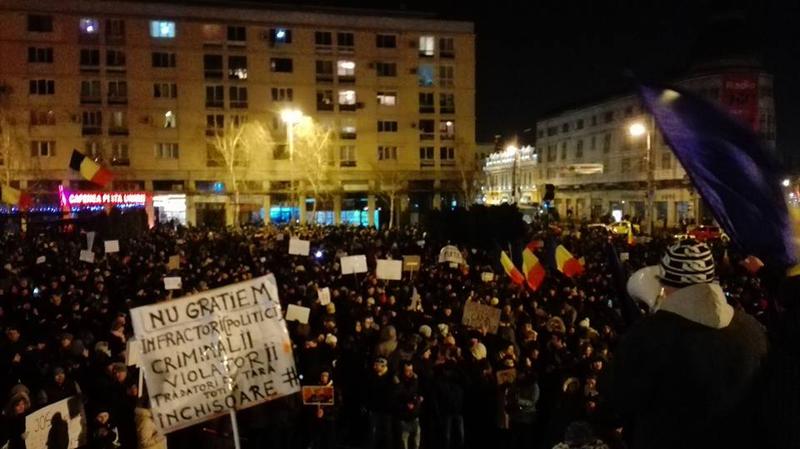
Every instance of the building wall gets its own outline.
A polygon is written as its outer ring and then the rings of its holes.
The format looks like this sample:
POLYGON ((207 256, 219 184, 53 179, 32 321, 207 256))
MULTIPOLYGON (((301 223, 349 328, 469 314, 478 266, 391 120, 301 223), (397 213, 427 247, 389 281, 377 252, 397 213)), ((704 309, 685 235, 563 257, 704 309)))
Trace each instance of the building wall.
MULTIPOLYGON (((67 169, 73 147, 86 152, 91 141, 103 149, 98 153, 115 173, 115 188, 138 187, 150 190, 174 183, 191 197, 190 206, 206 202, 230 203, 229 195, 204 190, 203 186, 228 182, 226 171, 208 165, 207 142, 208 116, 222 115, 228 122, 236 116, 264 123, 271 133, 247 170, 242 170, 237 176, 248 183, 246 199, 261 207, 285 200, 292 170, 287 158, 275 158, 276 147, 286 146, 286 126, 278 119, 282 108, 297 108, 317 122, 336 130, 331 173, 325 187, 336 199, 347 193, 374 196, 388 180, 425 181, 433 187, 424 192, 432 200, 437 190, 460 179, 460 167, 473 167, 475 139, 475 38, 472 24, 389 14, 378 16, 356 11, 306 11, 185 6, 115 1, 7 1, 0 4, 0 52, 6 61, 0 68, 0 85, 4 86, 2 113, 14 118, 12 127, 19 143, 16 157, 8 157, 13 180, 34 190, 35 179, 52 179, 67 184, 80 178, 67 169), (231 57, 247 57, 246 80, 231 79, 228 70, 231 57), (52 32, 30 31, 28 21, 32 13, 52 17, 52 32), (55 155, 48 157, 31 157, 31 141, 55 141, 55 155), (174 23, 175 37, 157 38, 151 35, 152 20, 174 23), (30 95, 30 81, 53 80, 54 95, 30 95), (101 94, 98 99, 81 96, 81 81, 101 81, 101 94), (52 49, 52 63, 28 62, 30 48, 52 49), (125 81, 128 96, 112 105, 109 83, 125 81), (53 112, 55 125, 34 126, 30 111, 53 112), (340 91, 355 91, 356 103, 349 111, 336 105, 340 91), (98 67, 81 66, 81 50, 99 50, 98 67), (160 143, 178 144, 177 158, 158 157, 156 146, 160 143), (106 34, 112 19, 125 22, 122 37, 109 40, 106 34), (176 85, 177 97, 156 98, 155 84, 176 85), (155 67, 154 52, 174 55, 175 67, 155 67), (206 56, 223 56, 222 72, 204 70, 206 56), (338 61, 355 63, 354 78, 337 76, 338 61), (206 90, 214 85, 223 87, 224 101, 208 103, 206 90), (378 146, 397 147, 397 160, 378 160, 378 146), (108 51, 123 51, 125 62, 120 68, 107 65, 108 51), (230 88, 247 89, 247 104, 231 103, 230 88), (316 76, 317 61, 329 61, 333 66, 333 77, 316 76), (113 160, 112 146, 127 143, 128 161, 113 160), (396 48, 377 48, 377 34, 395 36, 396 48), (290 74, 271 70, 275 59, 292 59, 290 74), (97 129, 89 127, 83 113, 100 112, 103 122, 97 129), (333 97, 332 111, 318 105, 318 95, 329 90, 333 97), (434 94, 433 108, 421 112, 419 93, 434 94), (396 93, 395 106, 379 105, 378 92, 396 93), (441 122, 455 122, 455 136, 444 138, 439 131, 441 122), (244 27, 245 41, 228 39, 228 27, 244 27), (98 33, 92 34, 81 28, 81 19, 97 19, 98 33), (377 76, 380 63, 396 65, 396 76, 377 76), (291 32, 291 43, 274 42, 271 30, 291 32), (378 120, 397 122, 397 132, 378 132, 378 120), (109 130, 114 112, 125 114, 125 127, 109 130), (442 95, 453 95, 455 110, 446 111, 439 107, 442 95), (432 55, 422 55, 422 36, 433 37, 432 55), (434 133, 422 135, 420 120, 434 120, 434 133), (433 147, 433 161, 421 161, 421 148, 433 147), (292 89, 292 99, 273 95, 273 89, 292 89), (319 32, 331 33, 330 45, 316 42, 319 32), (440 69, 452 70, 452 80, 441 81, 440 69), (175 118, 175 128, 164 128, 168 112, 175 118), (452 39, 453 52, 446 52, 441 39, 452 39), (354 161, 346 160, 349 145, 354 147, 354 161)), ((295 166, 298 179, 306 168, 295 166)))

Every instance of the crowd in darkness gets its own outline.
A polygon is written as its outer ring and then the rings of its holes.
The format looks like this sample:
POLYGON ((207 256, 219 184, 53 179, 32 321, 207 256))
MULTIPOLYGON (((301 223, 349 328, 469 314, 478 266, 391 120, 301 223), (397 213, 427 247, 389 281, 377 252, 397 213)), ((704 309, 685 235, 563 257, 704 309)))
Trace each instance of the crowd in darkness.
MULTIPOLYGON (((617 342, 639 311, 626 297, 609 249, 628 253, 622 272, 656 263, 667 242, 658 240, 628 247, 626 243, 577 227, 568 232, 530 230, 525 239, 555 240, 584 259, 585 273, 571 280, 552 268, 538 291, 513 284, 498 266, 498 248, 460 244, 467 265, 453 266, 436 262, 440 248, 450 242, 416 226, 390 229, 307 226, 213 230, 162 224, 133 238, 121 239, 119 253, 104 254, 102 241, 111 237, 99 229, 93 247, 95 263, 79 261, 79 252, 87 247, 86 233, 76 229, 7 234, 0 238, 0 391, 6 404, 0 425, 0 445, 9 440, 9 449, 24 448, 25 416, 40 407, 79 394, 88 416, 88 447, 102 449, 221 447, 230 443, 229 420, 218 419, 163 436, 156 431, 146 398, 139 390, 137 368, 126 366, 126 345, 132 334, 129 309, 273 273, 277 278, 282 306, 296 304, 311 308, 309 323, 287 322, 298 368, 305 385, 333 385, 337 396, 334 406, 305 406, 297 394, 238 412, 243 447, 284 449, 349 447, 378 448, 623 448, 625 428, 608 401, 608 380, 617 342), (405 255, 421 255, 420 271, 404 273, 403 281, 383 281, 374 277, 376 259, 400 258, 405 255), (477 302, 501 309, 499 330, 465 328, 461 323, 465 303, 477 302), (339 256, 366 254, 370 270, 367 274, 341 275, 339 256), (309 257, 288 255, 289 235, 311 240, 309 257), (182 290, 165 291, 163 277, 181 276, 182 290), (324 306, 318 300, 318 288, 330 287, 333 302, 324 306), (168 259, 180 255, 180 268, 168 269, 168 259), (484 272, 494 272, 494 280, 483 280, 484 272)), ((769 305, 759 279, 741 268, 721 246, 716 252, 721 281, 734 305, 764 319, 769 305)))

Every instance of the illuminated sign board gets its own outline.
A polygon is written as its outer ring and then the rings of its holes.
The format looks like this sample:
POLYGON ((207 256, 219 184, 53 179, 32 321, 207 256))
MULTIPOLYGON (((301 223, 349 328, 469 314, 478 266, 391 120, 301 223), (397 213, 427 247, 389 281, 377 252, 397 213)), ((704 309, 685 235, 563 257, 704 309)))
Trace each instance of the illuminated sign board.
POLYGON ((59 190, 60 204, 62 208, 66 208, 86 206, 110 206, 119 205, 144 206, 148 198, 148 194, 144 192, 70 192, 59 185, 59 190))

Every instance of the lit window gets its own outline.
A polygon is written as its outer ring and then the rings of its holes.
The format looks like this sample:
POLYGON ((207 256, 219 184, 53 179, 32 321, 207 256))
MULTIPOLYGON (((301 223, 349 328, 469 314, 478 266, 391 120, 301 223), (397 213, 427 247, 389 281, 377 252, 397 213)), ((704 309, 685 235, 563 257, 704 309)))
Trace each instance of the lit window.
POLYGON ((174 38, 176 35, 176 26, 174 21, 150 21, 150 33, 151 37, 156 38, 174 38))
POLYGON ((421 56, 430 57, 434 56, 435 52, 434 46, 435 44, 435 40, 433 36, 421 36, 419 39, 419 55, 421 56))
POLYGON ((397 101, 397 94, 394 92, 377 92, 377 101, 379 105, 386 106, 395 106, 397 101))
POLYGON ((356 92, 353 90, 339 90, 339 105, 355 105, 356 101, 356 92))
POLYGON ((346 60, 341 60, 337 62, 337 72, 338 76, 347 76, 351 77, 354 76, 355 66, 355 62, 346 60))
POLYGON ((174 112, 170 110, 171 111, 166 111, 164 115, 164 128, 175 128, 176 126, 176 116, 174 112))
POLYGON ((98 19, 94 18, 80 18, 80 30, 82 34, 97 34, 99 31, 99 23, 98 19))
POLYGON ((270 39, 273 44, 287 44, 292 42, 292 35, 291 30, 284 28, 275 28, 270 30, 270 39))

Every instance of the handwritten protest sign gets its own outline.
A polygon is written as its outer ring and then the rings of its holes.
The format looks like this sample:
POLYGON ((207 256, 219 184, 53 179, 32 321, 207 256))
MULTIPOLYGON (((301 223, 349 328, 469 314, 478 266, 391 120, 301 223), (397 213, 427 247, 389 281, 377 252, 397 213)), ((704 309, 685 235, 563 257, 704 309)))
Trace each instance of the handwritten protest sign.
POLYGON ((482 272, 481 274, 481 278, 483 282, 492 282, 494 279, 494 273, 490 272, 482 272))
POLYGON ((167 268, 170 270, 176 270, 180 268, 180 255, 174 255, 170 256, 168 261, 167 268))
POLYGON ((106 240, 108 241, 104 241, 104 247, 105 253, 115 253, 119 252, 119 241, 117 240, 106 240))
POLYGON ((36 260, 36 264, 41 264, 45 262, 46 260, 46 256, 38 256, 36 260))
POLYGON ((334 405, 335 395, 334 395, 334 386, 302 386, 302 397, 304 405, 334 405))
POLYGON ((295 255, 308 256, 310 251, 310 241, 295 238, 291 238, 289 244, 289 248, 288 253, 291 255, 295 255))
POLYGON ((88 250, 80 250, 79 260, 89 263, 94 263, 95 257, 94 253, 92 251, 88 250))
POLYGON ((621 262, 624 262, 629 260, 629 253, 627 252, 622 252, 619 254, 619 258, 621 262))
POLYGON ((135 337, 141 341, 141 358, 156 424, 166 433, 227 414, 231 410, 239 410, 300 391, 300 380, 294 365, 290 341, 281 310, 275 277, 271 274, 243 282, 230 285, 183 298, 131 309, 135 337))
POLYGON ((44 407, 25 417, 25 448, 30 449, 48 449, 54 447, 65 449, 73 449, 84 446, 87 442, 88 430, 87 423, 82 401, 76 395, 44 407))
POLYGON ((355 255, 351 256, 341 257, 341 270, 343 275, 349 274, 360 273, 364 273, 368 271, 366 257, 365 255, 355 255))
POLYGON ((166 277, 163 279, 165 290, 180 290, 182 287, 182 277, 166 277))
POLYGON ((419 271, 421 264, 421 257, 417 255, 407 255, 403 257, 403 269, 406 271, 419 271))
POLYGON ((309 319, 310 313, 310 309, 306 307, 289 304, 287 308, 286 317, 285 316, 286 321, 296 321, 302 324, 307 324, 309 319))
POLYGON ((452 245, 447 245, 440 250, 438 258, 438 263, 453 263, 458 265, 465 264, 463 256, 458 248, 452 245))
POLYGON ((318 290, 318 297, 320 304, 320 305, 325 306, 331 302, 331 295, 329 286, 324 288, 318 290))
POLYGON ((490 333, 496 333, 499 326, 501 311, 500 309, 474 302, 466 302, 463 313, 462 322, 465 326, 476 328, 486 327, 490 333))
POLYGON ((402 280, 402 261, 398 260, 382 259, 378 259, 377 262, 376 275, 378 279, 395 280, 402 280))

